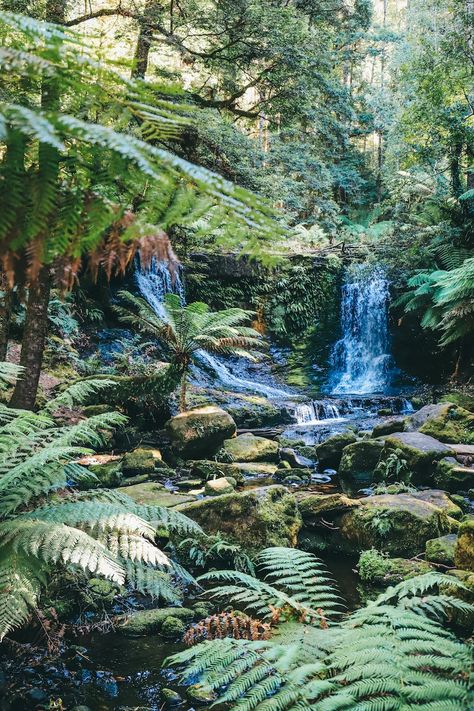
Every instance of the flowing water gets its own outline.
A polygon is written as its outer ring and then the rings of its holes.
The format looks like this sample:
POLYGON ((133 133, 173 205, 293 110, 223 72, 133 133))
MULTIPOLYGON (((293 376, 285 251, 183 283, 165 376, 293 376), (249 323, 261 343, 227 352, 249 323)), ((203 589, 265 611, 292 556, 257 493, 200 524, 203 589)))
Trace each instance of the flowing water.
POLYGON ((389 285, 386 275, 380 267, 372 268, 365 265, 354 265, 347 271, 346 280, 342 290, 341 317, 342 338, 334 345, 331 356, 331 371, 329 389, 334 394, 365 394, 386 392, 390 385, 393 371, 393 362, 390 352, 390 342, 388 324, 389 285))

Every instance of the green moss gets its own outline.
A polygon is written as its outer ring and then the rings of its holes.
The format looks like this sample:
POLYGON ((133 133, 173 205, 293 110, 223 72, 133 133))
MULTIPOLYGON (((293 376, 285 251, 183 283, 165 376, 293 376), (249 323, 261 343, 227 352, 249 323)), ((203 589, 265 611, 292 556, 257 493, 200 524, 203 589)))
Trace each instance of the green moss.
POLYGON ((374 476, 374 471, 379 461, 384 446, 382 441, 376 440, 363 440, 347 445, 343 450, 338 472, 344 492, 355 494, 359 489, 368 487, 372 483, 374 476))
POLYGON ((474 572, 474 517, 462 522, 459 529, 454 558, 455 564, 458 568, 469 571, 474 572))
POLYGON ((436 485, 445 490, 450 492, 467 491, 474 486, 474 469, 469 467, 464 467, 453 457, 447 457, 442 459, 437 463, 434 478, 436 485))
POLYGON ((166 428, 175 449, 182 457, 197 458, 213 455, 226 439, 234 436, 236 432, 236 426, 234 421, 228 413, 220 408, 213 406, 206 406, 182 413, 170 419, 166 424, 166 428))
POLYGON ((271 462, 277 460, 279 447, 278 443, 272 440, 261 437, 257 437, 250 433, 246 433, 234 438, 225 440, 222 448, 233 462, 258 462, 262 461, 271 462))
POLYGON ((474 414, 463 408, 447 402, 446 405, 438 415, 427 420, 420 429, 422 433, 433 437, 443 442, 450 443, 457 443, 474 444, 474 414))
POLYGON ((119 461, 113 461, 103 464, 90 465, 88 468, 91 473, 92 472, 96 478, 84 480, 79 483, 79 488, 83 490, 88 489, 92 489, 101 487, 108 488, 114 488, 120 486, 123 477, 122 472, 122 463, 119 461))
POLYGON ((166 489, 163 485, 153 482, 145 482, 145 483, 122 487, 118 491, 129 496, 135 501, 140 504, 147 504, 160 506, 171 507, 190 501, 194 501, 196 497, 185 495, 172 493, 166 489))
POLYGON ((316 454, 321 468, 338 468, 342 457, 342 453, 345 447, 356 442, 357 438, 354 433, 348 431, 332 436, 316 447, 316 454))
POLYGON ((181 638, 186 630, 187 626, 183 620, 175 616, 170 616, 166 618, 161 626, 160 631, 160 635, 166 639, 175 641, 181 638))
POLYGON ((368 585, 376 585, 385 587, 390 585, 394 585, 407 579, 432 571, 431 567, 427 562, 401 558, 390 558, 374 549, 370 549, 361 553, 358 565, 358 570, 361 581, 368 585))
POLYGON ((454 557, 457 538, 456 534, 450 534, 426 541, 426 558, 428 561, 450 566, 454 565, 454 557))
POLYGON ((441 402, 452 403, 462 408, 471 412, 474 412, 474 395, 470 393, 459 391, 454 391, 446 394, 441 398, 441 402))
POLYGON ((158 609, 142 610, 133 612, 129 615, 123 615, 117 618, 117 631, 126 636, 145 636, 160 633, 167 620, 172 619, 174 623, 170 623, 169 628, 173 628, 176 624, 173 620, 177 620, 185 625, 191 622, 194 616, 193 610, 186 608, 162 608, 158 609))
POLYGON ((134 475, 144 475, 151 474, 155 471, 156 459, 152 450, 142 448, 138 448, 130 452, 126 453, 123 460, 123 471, 127 476, 134 475))

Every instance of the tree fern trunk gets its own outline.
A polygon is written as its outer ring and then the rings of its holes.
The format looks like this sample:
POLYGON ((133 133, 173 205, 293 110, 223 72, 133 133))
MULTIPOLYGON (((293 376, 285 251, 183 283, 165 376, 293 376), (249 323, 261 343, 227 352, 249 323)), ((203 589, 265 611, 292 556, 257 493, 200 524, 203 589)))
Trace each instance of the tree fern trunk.
POLYGON ((51 284, 50 271, 48 266, 42 266, 36 282, 29 288, 26 317, 21 352, 20 363, 25 369, 23 376, 16 384, 11 401, 11 407, 26 409, 33 409, 35 404, 47 331, 48 317, 48 308, 51 284))
POLYGON ((187 402, 186 404, 187 396, 187 372, 185 371, 181 378, 180 401, 180 412, 186 412, 187 408, 187 402))
POLYGON ((0 275, 0 287, 2 292, 2 296, 0 299, 0 361, 4 361, 6 359, 12 310, 12 301, 13 293, 7 282, 5 275, 0 275))

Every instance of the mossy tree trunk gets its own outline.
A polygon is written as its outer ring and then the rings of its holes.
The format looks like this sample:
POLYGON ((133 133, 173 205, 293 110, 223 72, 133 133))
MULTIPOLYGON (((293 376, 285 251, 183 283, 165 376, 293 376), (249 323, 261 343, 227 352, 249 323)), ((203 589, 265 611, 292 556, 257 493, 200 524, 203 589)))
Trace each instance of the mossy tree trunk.
POLYGON ((179 406, 180 412, 186 412, 187 408, 187 382, 188 372, 189 371, 185 370, 181 377, 180 396, 180 402, 179 406))
POLYGON ((0 275, 0 287, 1 291, 0 302, 0 361, 4 361, 6 359, 8 344, 12 310, 13 293, 4 274, 0 275))

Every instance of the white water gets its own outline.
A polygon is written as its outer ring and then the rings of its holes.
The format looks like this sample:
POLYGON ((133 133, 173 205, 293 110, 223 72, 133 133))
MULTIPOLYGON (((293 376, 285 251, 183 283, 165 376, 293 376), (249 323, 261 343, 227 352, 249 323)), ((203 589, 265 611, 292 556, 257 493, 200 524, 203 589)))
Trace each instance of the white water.
MULTIPOLYGON (((167 293, 175 293, 180 296, 182 305, 186 303, 184 284, 179 270, 172 276, 167 263, 153 259, 149 269, 141 269, 138 261, 136 262, 135 281, 142 296, 150 305, 158 316, 162 318, 165 316, 163 305, 164 298, 167 293)), ((290 398, 292 394, 284 390, 265 384, 234 375, 229 367, 218 358, 200 349, 196 354, 198 360, 213 371, 218 380, 223 384, 236 389, 264 395, 270 399, 280 400, 290 398)))
POLYGON ((329 420, 340 420, 342 418, 337 405, 329 400, 315 400, 308 403, 301 403, 296 406, 294 413, 295 418, 298 424, 304 425, 315 424, 326 422, 329 420))
POLYGON ((347 279, 342 290, 341 317, 342 337, 333 347, 331 359, 330 391, 335 394, 368 394, 384 392, 389 387, 393 366, 390 350, 388 323, 389 286, 386 276, 381 268, 370 269, 365 265, 357 265, 347 272, 347 279))

